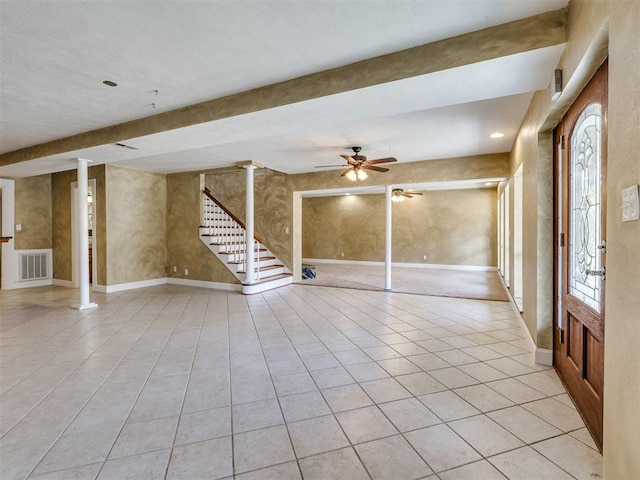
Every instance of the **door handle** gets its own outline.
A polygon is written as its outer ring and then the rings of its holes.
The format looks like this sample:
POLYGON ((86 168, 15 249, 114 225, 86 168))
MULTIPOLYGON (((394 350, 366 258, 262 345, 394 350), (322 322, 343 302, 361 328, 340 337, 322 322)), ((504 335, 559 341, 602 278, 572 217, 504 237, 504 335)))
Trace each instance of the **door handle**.
POLYGON ((605 270, 593 270, 587 269, 586 272, 587 275, 597 276, 605 278, 605 270))

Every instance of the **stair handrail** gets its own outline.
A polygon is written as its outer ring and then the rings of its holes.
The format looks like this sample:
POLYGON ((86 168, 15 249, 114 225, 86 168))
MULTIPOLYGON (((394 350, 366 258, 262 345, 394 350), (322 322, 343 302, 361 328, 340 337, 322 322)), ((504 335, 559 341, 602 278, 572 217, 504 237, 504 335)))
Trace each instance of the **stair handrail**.
MULTIPOLYGON (((223 205, 220 201, 215 198, 210 190, 206 186, 202 192, 215 203, 219 207, 244 229, 246 230, 246 227, 244 223, 223 205)), ((264 243, 263 239, 258 235, 254 233, 254 237, 260 244, 264 243)))

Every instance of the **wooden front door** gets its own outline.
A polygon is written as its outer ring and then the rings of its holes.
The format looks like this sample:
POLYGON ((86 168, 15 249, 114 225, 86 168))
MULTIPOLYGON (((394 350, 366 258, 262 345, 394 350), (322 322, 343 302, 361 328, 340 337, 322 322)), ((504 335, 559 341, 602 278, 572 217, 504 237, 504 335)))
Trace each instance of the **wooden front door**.
POLYGON ((607 120, 607 62, 605 62, 591 80, 554 131, 556 166, 556 292, 557 296, 554 335, 554 365, 598 444, 602 449, 603 416, 605 291, 606 276, 606 186, 607 120))

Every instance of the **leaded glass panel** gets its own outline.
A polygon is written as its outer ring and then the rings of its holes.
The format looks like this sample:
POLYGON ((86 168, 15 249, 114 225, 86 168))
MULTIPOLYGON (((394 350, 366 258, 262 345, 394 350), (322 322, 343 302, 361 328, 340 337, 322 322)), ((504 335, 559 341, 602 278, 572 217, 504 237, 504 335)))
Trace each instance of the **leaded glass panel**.
POLYGON ((587 270, 601 271, 600 252, 597 247, 601 242, 601 193, 600 189, 601 175, 601 104, 592 102, 581 112, 571 136, 570 181, 570 194, 569 277, 569 293, 597 311, 601 312, 601 277, 587 274, 587 270))

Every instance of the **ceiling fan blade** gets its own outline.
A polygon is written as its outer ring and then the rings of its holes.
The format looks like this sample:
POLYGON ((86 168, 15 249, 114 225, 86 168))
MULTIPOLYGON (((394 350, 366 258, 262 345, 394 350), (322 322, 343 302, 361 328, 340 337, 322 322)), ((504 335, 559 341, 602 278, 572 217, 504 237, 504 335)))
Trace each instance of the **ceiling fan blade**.
POLYGON ((380 172, 386 172, 390 170, 388 168, 378 167, 366 164, 361 167, 364 169, 372 170, 380 172))
POLYGON ((350 156, 346 155, 339 155, 343 158, 350 164, 353 165, 358 165, 359 163, 354 159, 350 156))
POLYGON ((348 167, 351 165, 347 165, 341 164, 339 165, 326 165, 316 166, 313 168, 327 168, 344 167, 348 167))
POLYGON ((422 193, 416 192, 406 192, 408 193, 403 193, 403 195, 406 195, 410 197, 417 195, 423 195, 422 193))
POLYGON ((376 159, 368 161, 367 162, 367 163, 372 164, 379 164, 384 163, 397 162, 397 159, 393 157, 387 157, 385 158, 376 159))

